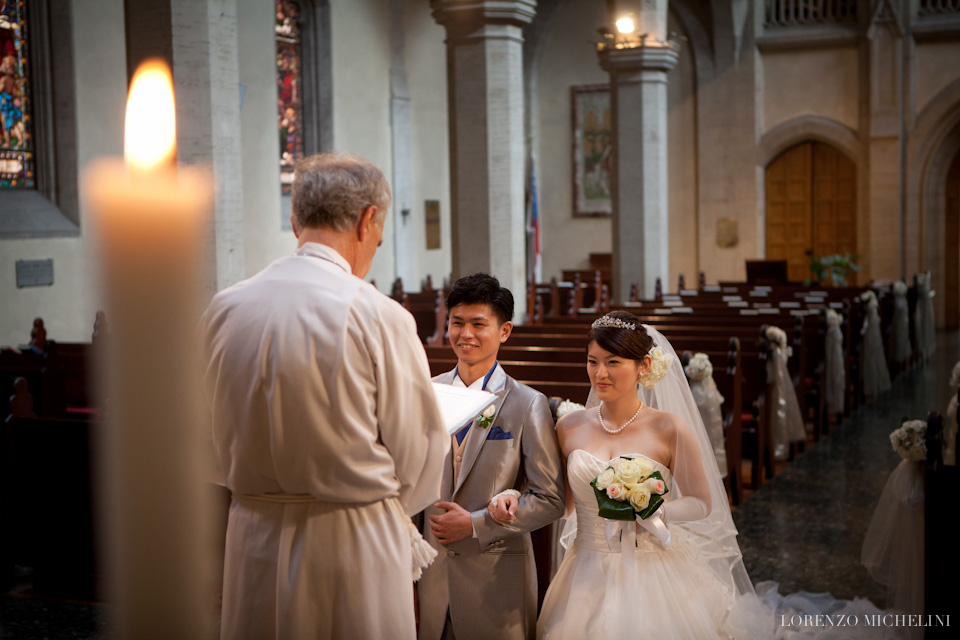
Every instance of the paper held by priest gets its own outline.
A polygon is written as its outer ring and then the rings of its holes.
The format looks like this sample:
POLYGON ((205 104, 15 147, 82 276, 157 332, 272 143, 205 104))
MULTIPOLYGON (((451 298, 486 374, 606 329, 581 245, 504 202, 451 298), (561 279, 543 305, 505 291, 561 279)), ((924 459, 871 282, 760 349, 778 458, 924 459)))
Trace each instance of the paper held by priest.
POLYGON ((479 414, 496 400, 496 395, 486 391, 480 391, 443 384, 433 383, 437 403, 443 418, 446 429, 452 435, 479 414))

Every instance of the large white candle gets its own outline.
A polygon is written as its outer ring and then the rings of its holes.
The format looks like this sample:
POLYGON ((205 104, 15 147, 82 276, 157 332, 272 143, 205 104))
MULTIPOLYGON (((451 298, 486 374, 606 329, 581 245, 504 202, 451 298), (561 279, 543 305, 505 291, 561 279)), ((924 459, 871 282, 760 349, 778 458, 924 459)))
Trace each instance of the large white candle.
POLYGON ((122 638, 198 638, 211 636, 210 558, 201 470, 202 414, 196 336, 203 273, 202 246, 213 194, 212 180, 207 170, 177 170, 173 94, 169 70, 163 62, 150 61, 139 68, 131 84, 127 108, 125 158, 99 159, 84 172, 83 187, 96 235, 102 293, 111 331, 102 379, 107 422, 101 443, 101 512, 105 518, 102 549, 106 551, 110 597, 122 638))

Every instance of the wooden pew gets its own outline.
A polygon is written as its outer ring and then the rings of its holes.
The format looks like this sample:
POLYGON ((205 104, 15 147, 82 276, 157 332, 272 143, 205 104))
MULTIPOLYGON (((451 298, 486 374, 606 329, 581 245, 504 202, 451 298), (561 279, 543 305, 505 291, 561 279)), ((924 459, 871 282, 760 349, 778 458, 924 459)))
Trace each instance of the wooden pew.
POLYGON ((33 566, 33 592, 38 595, 90 601, 101 597, 96 548, 96 507, 92 481, 92 438, 99 424, 84 420, 10 418, 7 422, 0 445, 4 471, 0 493, 0 548, 6 556, 3 567, 9 584, 11 563, 33 566))
MULTIPOLYGON (((942 464, 942 451, 944 424, 938 411, 931 411, 927 417, 927 432, 926 436, 927 456, 923 469, 924 483, 924 613, 933 616, 956 615, 960 613, 955 592, 949 587, 960 573, 960 558, 955 551, 955 527, 953 506, 960 491, 960 467, 942 464)), ((931 626, 924 630, 926 639, 951 638, 955 637, 948 627, 931 626)))

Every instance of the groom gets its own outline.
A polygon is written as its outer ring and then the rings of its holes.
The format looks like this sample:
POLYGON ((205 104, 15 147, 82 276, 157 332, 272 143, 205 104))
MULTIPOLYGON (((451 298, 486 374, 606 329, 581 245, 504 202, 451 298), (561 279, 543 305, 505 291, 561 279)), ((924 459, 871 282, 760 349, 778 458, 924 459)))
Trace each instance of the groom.
POLYGON ((480 273, 457 280, 447 297, 449 341, 459 360, 454 370, 436 377, 436 382, 496 393, 491 420, 476 419, 451 437, 451 452, 444 469, 440 501, 425 511, 424 537, 440 552, 419 582, 420 639, 519 639, 535 637, 537 596, 536 570, 529 532, 558 519, 563 514, 565 493, 561 456, 546 396, 508 377, 497 361, 498 350, 512 332, 513 296, 495 277, 480 273), (490 517, 487 507, 493 497, 506 490, 516 490, 520 495, 513 522, 501 526, 490 517))

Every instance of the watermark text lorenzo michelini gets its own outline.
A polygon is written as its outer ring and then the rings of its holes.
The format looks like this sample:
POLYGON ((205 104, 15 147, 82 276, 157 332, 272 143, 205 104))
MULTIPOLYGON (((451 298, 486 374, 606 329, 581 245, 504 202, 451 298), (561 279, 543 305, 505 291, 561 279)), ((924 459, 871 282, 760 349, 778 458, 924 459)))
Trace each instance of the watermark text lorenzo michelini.
POLYGON ((884 613, 878 614, 795 614, 791 615, 781 614, 780 626, 801 627, 945 627, 950 627, 950 615, 919 615, 884 613))

